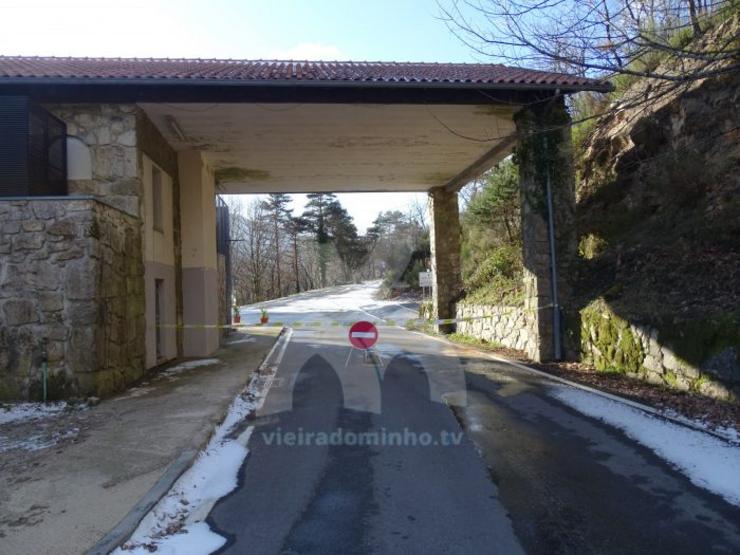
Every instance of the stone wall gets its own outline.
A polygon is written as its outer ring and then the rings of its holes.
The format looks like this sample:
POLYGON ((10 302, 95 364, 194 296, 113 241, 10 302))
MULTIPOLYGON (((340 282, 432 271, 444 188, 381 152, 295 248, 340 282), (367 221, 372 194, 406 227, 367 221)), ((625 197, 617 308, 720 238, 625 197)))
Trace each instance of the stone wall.
MULTIPOLYGON (((561 322, 560 307, 568 306, 571 295, 567 278, 577 251, 574 221, 575 187, 570 130, 570 119, 563 98, 535 104, 519 111, 514 118, 521 137, 515 150, 519 168, 523 265, 524 305, 530 317, 525 320, 528 336, 538 339, 528 342, 527 355, 536 362, 557 359, 555 336, 558 332, 554 322, 561 322), (551 198, 557 270, 557 302, 553 294, 549 237, 548 183, 551 198)), ((563 340, 564 334, 560 329, 558 341, 563 340)))
POLYGON ((91 173, 88 179, 69 179, 68 184, 69 195, 89 195, 104 198, 107 203, 133 216, 138 216, 140 210, 141 186, 139 156, 137 145, 137 121, 139 110, 134 104, 73 104, 45 106, 54 114, 66 123, 68 135, 79 139, 86 144, 90 151, 91 173))
MULTIPOLYGON (((461 278, 460 249, 461 233, 457 192, 438 187, 431 190, 428 196, 430 219, 430 240, 432 263, 432 299, 434 319, 446 319, 453 318, 455 313, 455 304, 459 298, 462 287, 461 278)), ((437 326, 439 331, 445 333, 454 331, 455 325, 443 324, 437 326)))
POLYGON ((457 332, 466 335, 481 339, 489 343, 527 352, 536 348, 537 337, 530 331, 532 326, 527 324, 526 312, 523 307, 503 306, 489 306, 458 303, 456 316, 460 321, 457 325, 457 332))
POLYGON ((685 391, 693 391, 722 400, 737 401, 740 397, 740 315, 713 320, 680 322, 673 318, 669 321, 647 324, 630 322, 614 313, 604 301, 596 301, 582 311, 581 346, 583 361, 601 370, 618 371, 649 382, 685 391))
POLYGON ((50 398, 109 394, 120 389, 143 374, 144 344, 144 296, 140 220, 98 200, 81 197, 65 197, 56 199, 0 200, 0 255, 4 259, 0 271, 0 399, 39 399, 41 395, 41 369, 44 358, 48 360, 50 398))
MULTIPOLYGON (((719 319, 696 322, 662 322, 651 325, 627 321, 616 314, 602 301, 596 301, 581 311, 581 360, 599 370, 623 373, 634 378, 684 391, 691 391, 722 400, 737 402, 740 398, 740 314, 719 319)), ((528 331, 527 314, 524 308, 475 305, 460 303, 457 308, 457 318, 464 321, 457 323, 457 331, 490 343, 527 352, 533 348, 537 338, 528 331)))

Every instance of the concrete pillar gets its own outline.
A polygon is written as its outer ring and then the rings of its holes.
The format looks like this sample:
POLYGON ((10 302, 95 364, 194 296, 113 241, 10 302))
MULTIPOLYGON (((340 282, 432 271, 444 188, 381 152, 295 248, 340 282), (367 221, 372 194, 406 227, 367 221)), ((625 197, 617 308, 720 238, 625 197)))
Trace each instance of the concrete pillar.
POLYGON ((209 168, 200 152, 196 151, 178 152, 178 166, 180 182, 183 318, 184 327, 183 338, 183 356, 207 356, 219 347, 218 314, 218 302, 216 234, 215 185, 213 170, 209 168))
POLYGON ((574 218, 575 192, 569 115, 561 98, 532 105, 516 113, 515 120, 521 138, 515 153, 519 163, 520 181, 525 301, 528 341, 527 355, 538 362, 556 359, 555 341, 561 341, 561 358, 566 358, 571 352, 566 343, 566 321, 572 326, 572 319, 564 318, 571 306, 572 295, 566 279, 576 255, 576 234, 574 218), (549 179, 553 213, 555 264, 557 278, 557 304, 554 299, 549 228, 547 183, 549 179), (554 330, 560 328, 559 334, 554 330))
MULTIPOLYGON (((432 288, 433 314, 435 319, 455 318, 456 304, 461 291, 460 240, 461 235, 457 192, 446 190, 442 187, 433 189, 429 192, 430 226, 430 236, 432 260, 432 288)), ((438 332, 451 333, 455 331, 455 324, 437 325, 438 332)))

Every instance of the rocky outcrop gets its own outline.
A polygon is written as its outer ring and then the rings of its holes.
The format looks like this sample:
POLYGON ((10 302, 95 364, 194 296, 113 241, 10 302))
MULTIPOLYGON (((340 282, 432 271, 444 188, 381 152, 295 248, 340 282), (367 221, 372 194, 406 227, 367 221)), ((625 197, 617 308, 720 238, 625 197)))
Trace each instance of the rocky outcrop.
MULTIPOLYGON (((740 227, 740 72, 735 71, 687 83, 659 82, 645 79, 635 82, 605 116, 598 120, 578 159, 577 216, 581 258, 579 271, 573 278, 581 320, 581 354, 598 368, 622 371, 647 380, 683 390, 693 390, 722 399, 737 399, 740 394, 740 227)), ((724 23, 695 44, 695 49, 710 48, 716 41, 738 36, 738 19, 724 23)))
MULTIPOLYGON (((659 185, 667 185, 677 196, 706 194, 711 197, 705 208, 709 216, 725 199, 726 193, 737 193, 740 186, 740 174, 736 171, 740 162, 740 72, 736 69, 710 78, 681 82, 642 79, 635 82, 606 110, 606 115, 599 119, 585 144, 578 163, 580 173, 577 190, 579 203, 604 200, 599 193, 606 187, 619 187, 623 204, 632 209, 642 202, 661 203, 660 196, 666 191, 659 185)), ((740 33, 740 19, 736 18, 721 25, 694 45, 695 50, 712 49, 719 42, 725 42, 740 33)), ((709 69, 720 71, 737 62, 731 60, 717 64, 709 69)), ((658 69, 658 73, 671 73, 671 68, 664 65, 658 69)), ((690 72, 692 63, 688 61, 683 71, 690 72)))

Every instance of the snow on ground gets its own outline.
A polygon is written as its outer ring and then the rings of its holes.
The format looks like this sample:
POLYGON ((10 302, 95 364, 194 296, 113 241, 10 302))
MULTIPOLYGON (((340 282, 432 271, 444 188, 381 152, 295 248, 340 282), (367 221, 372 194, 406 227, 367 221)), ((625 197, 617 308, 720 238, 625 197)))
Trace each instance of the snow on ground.
MULTIPOLYGON (((275 372, 271 374, 256 374, 248 386, 232 403, 222 424, 217 427, 207 446, 198 456, 195 462, 177 481, 170 490, 144 518, 125 545, 112 552, 117 555, 159 553, 178 555, 196 555, 212 553, 225 543, 226 539, 210 530, 204 520, 216 501, 237 487, 237 474, 248 453, 246 445, 253 428, 249 426, 236 437, 239 427, 251 412, 260 408, 275 372)), ((211 365, 216 359, 208 359, 211 365)))
POLYGON ((25 402, 27 403, 17 403, 5 405, 0 405, 0 425, 20 421, 25 421, 36 420, 56 415, 64 411, 68 406, 66 402, 53 402, 45 404, 43 403, 25 402))
POLYGON ((72 426, 74 418, 70 419, 75 410, 85 409, 87 405, 69 405, 65 402, 53 402, 47 403, 23 402, 25 403, 0 404, 0 453, 14 450, 35 451, 52 447, 64 440, 72 439, 79 434, 79 427, 72 426))
POLYGON ((244 343, 252 342, 256 341, 254 337, 245 337, 247 338, 234 339, 236 340, 228 341, 227 340, 226 345, 232 345, 244 343))
POLYGON ((19 438, 6 436, 0 434, 0 453, 17 449, 27 451, 35 451, 55 446, 61 441, 76 438, 80 431, 78 427, 74 427, 64 431, 53 431, 50 435, 46 433, 41 433, 29 435, 19 438))
POLYGON ((203 359, 187 361, 166 369, 161 372, 161 376, 173 376, 187 370, 199 367, 221 364, 220 360, 216 358, 210 358, 206 359, 203 359))
POLYGON ((242 313, 259 312, 263 307, 269 314, 276 313, 305 313, 350 311, 381 307, 396 304, 392 301, 380 300, 375 298, 381 284, 379 280, 356 285, 342 286, 327 289, 323 294, 321 290, 312 291, 273 301, 242 307, 242 313))
POLYGON ((566 386, 557 385, 551 387, 551 394, 560 401, 585 414, 603 421, 622 430, 632 439, 649 448, 684 474, 696 485, 719 495, 731 503, 740 506, 740 447, 724 441, 708 434, 667 421, 624 404, 590 393, 566 386))
POLYGON ((665 416, 686 424, 689 426, 704 429, 713 434, 724 438, 732 443, 740 446, 740 431, 733 427, 729 426, 719 426, 707 421, 694 418, 689 418, 682 414, 671 409, 661 411, 665 416))

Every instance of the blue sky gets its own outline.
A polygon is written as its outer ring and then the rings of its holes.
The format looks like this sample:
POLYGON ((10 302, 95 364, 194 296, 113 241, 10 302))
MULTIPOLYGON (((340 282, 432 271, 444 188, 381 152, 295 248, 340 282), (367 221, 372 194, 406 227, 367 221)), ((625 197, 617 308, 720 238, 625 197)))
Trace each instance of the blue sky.
POLYGON ((214 0, 197 2, 186 0, 96 0, 0 0, 4 32, 0 36, 0 50, 6 54, 118 56, 220 57, 233 58, 318 57, 332 59, 416 61, 476 61, 471 52, 448 32, 444 22, 438 20, 439 10, 436 0, 214 0))
MULTIPOLYGON (((415 61, 444 62, 479 62, 474 53, 457 39, 438 18, 440 10, 435 0, 208 0, 204 1, 174 0, 0 0, 3 29, 0 35, 0 54, 20 55, 237 58, 415 61)), ((381 210, 406 209, 410 202, 424 194, 340 194, 340 199, 354 217, 360 230, 364 230, 381 210)), ((300 211, 305 199, 297 194, 293 205, 300 211)))

